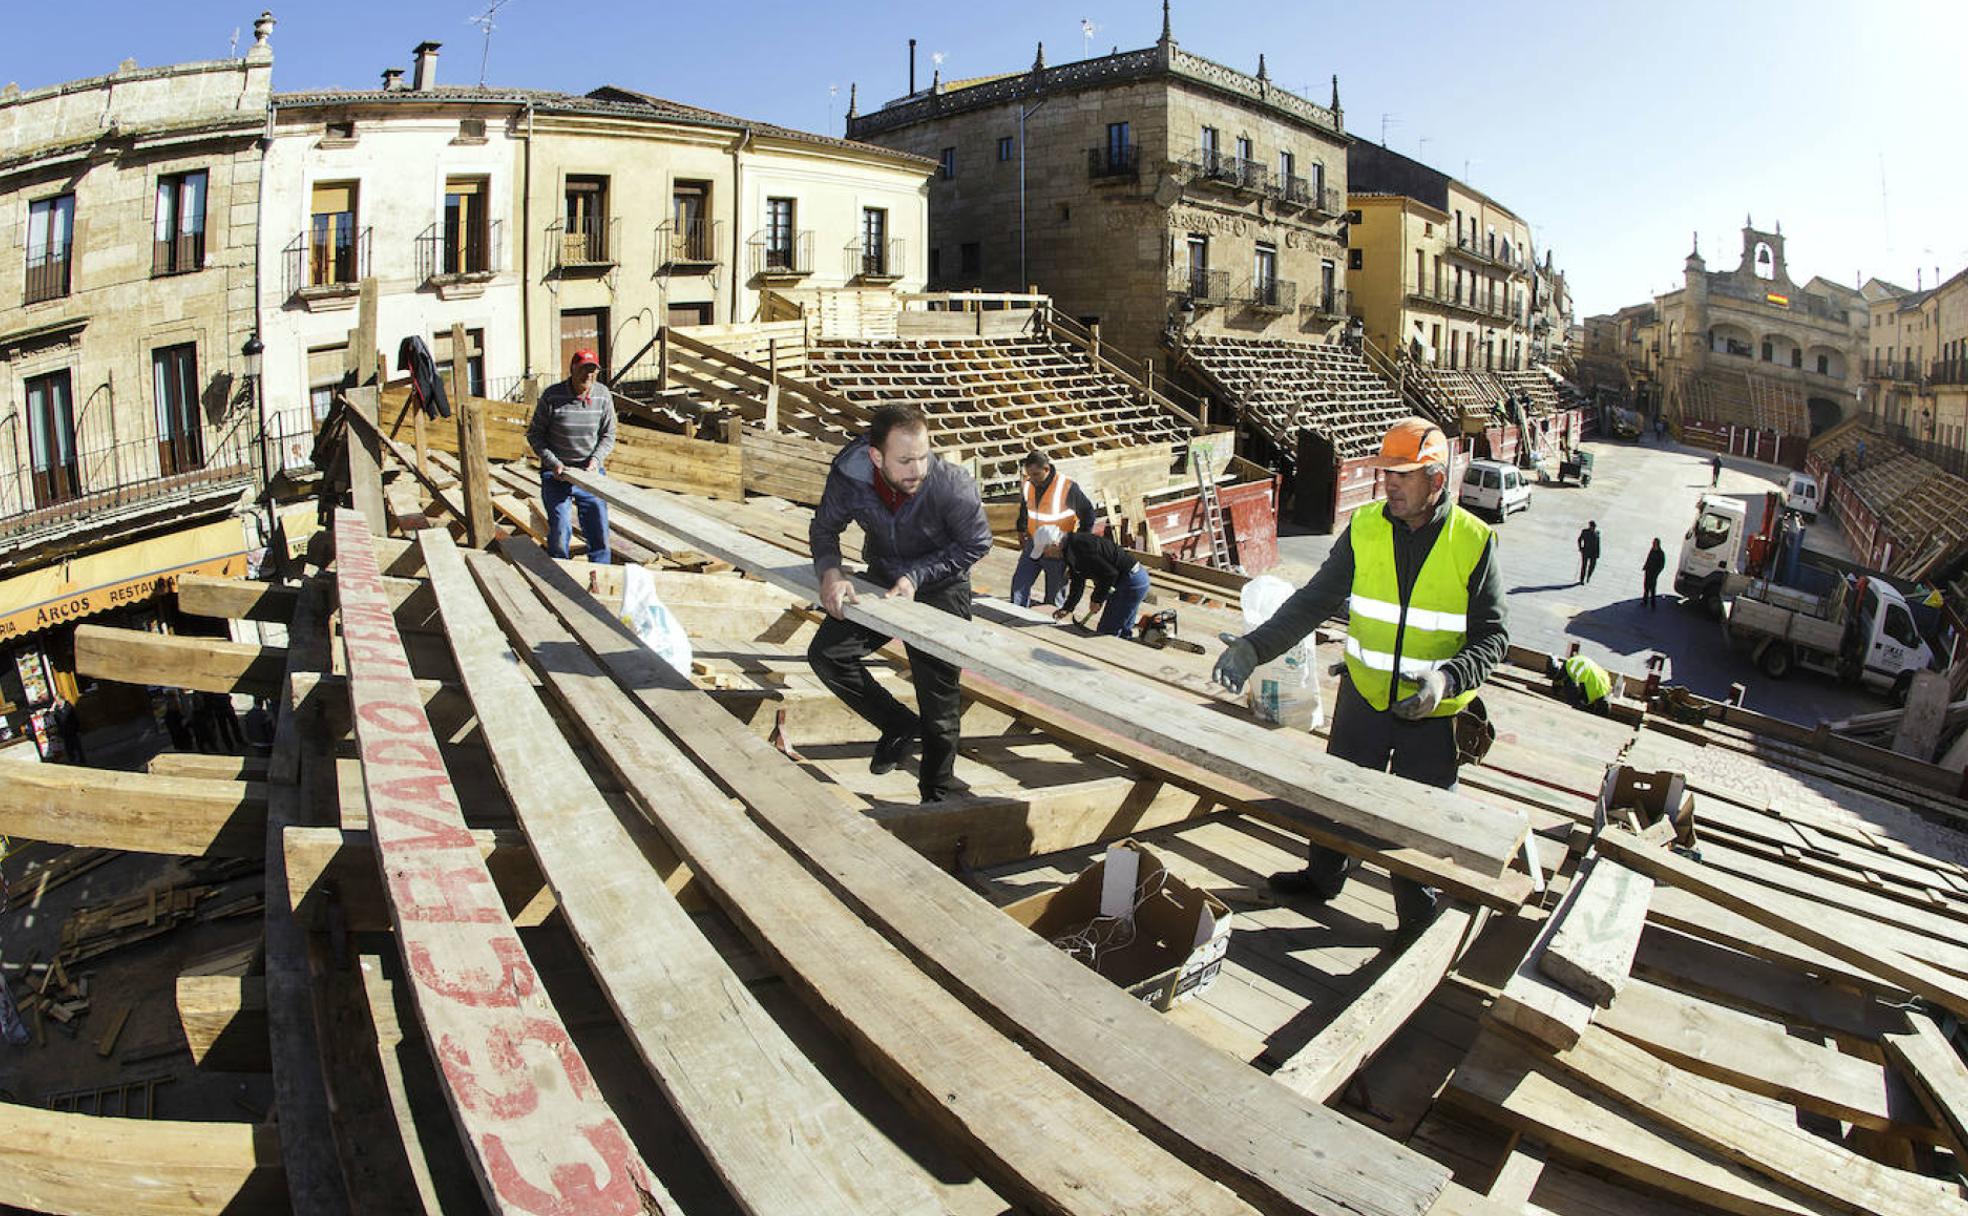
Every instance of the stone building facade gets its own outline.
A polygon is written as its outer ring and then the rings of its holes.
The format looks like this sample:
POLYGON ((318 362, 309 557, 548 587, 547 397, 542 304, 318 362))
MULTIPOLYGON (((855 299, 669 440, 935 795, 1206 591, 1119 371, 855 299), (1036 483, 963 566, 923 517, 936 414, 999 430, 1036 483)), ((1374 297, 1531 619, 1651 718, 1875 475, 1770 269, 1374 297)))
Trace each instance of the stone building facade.
POLYGON ((1710 272, 1697 247, 1685 260, 1683 288, 1657 296, 1659 376, 1671 408, 1677 386, 1710 371, 1746 374, 1794 390, 1805 399, 1812 434, 1822 430, 1857 410, 1871 318, 1861 292, 1816 277, 1800 285, 1790 277, 1781 228, 1768 232, 1744 225, 1740 261, 1734 270, 1710 272))
POLYGON ((1529 227, 1522 219, 1486 195, 1419 162, 1378 145, 1354 143, 1348 151, 1348 260, 1354 313, 1362 318, 1368 340, 1391 354, 1402 353, 1428 365, 1452 369, 1521 370, 1570 323, 1548 297, 1551 269, 1535 264, 1529 227))
POLYGON ((1963 271, 1933 288, 1909 291, 1886 284, 1868 285, 1870 325, 1864 408, 1874 421, 1923 456, 1959 475, 1968 475, 1968 271, 1963 271))
POLYGON ((936 159, 940 168, 930 186, 929 285, 932 290, 1045 291, 1065 314, 1100 324, 1104 339, 1135 355, 1150 355, 1171 326, 1195 333, 1319 340, 1347 317, 1345 249, 1340 230, 1347 185, 1346 136, 1335 84, 1331 106, 1313 103, 1272 83, 1262 57, 1253 76, 1186 52, 1172 38, 1165 4, 1162 36, 1152 47, 1049 67, 1042 46, 1030 69, 948 84, 940 80, 865 115, 850 107, 847 134, 936 159))
POLYGON ((242 58, 142 69, 129 62, 110 75, 0 96, 0 217, 15 236, 0 272, 0 525, 40 511, 59 518, 66 504, 160 479, 189 477, 213 464, 236 467, 255 412, 242 380, 243 346, 252 332, 261 135, 271 79, 270 18, 263 18, 242 58))

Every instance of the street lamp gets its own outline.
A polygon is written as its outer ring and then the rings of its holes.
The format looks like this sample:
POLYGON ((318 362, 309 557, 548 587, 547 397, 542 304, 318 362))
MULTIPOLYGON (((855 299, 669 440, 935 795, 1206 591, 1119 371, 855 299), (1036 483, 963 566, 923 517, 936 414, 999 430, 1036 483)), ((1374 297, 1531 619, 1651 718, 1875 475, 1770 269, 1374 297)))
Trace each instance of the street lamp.
MULTIPOLYGON (((271 557, 276 519, 270 490, 271 474, 267 422, 259 387, 263 364, 264 345, 256 330, 249 335, 241 349, 242 371, 247 383, 250 405, 257 415, 262 477, 260 495, 266 511, 265 532, 265 552, 271 557)), ((268 563, 262 558, 262 569, 268 563)))

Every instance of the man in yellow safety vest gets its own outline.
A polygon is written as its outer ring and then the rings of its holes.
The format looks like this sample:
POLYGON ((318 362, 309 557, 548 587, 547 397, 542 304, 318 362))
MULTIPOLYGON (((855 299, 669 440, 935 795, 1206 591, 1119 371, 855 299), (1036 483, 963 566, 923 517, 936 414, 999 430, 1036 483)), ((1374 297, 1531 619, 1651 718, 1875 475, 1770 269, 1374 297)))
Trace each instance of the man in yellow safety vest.
MULTIPOLYGON (((1358 509, 1319 570, 1262 625, 1240 639, 1229 636, 1214 673, 1219 682, 1237 691, 1259 665, 1287 651, 1343 606, 1349 610, 1346 669, 1337 697, 1327 749, 1333 757, 1442 788, 1456 787, 1458 758, 1453 721, 1509 648, 1503 594, 1490 527, 1451 501, 1447 489, 1450 448, 1441 430, 1424 419, 1410 417, 1392 425, 1371 465, 1383 471, 1384 500, 1358 509)), ((1327 901, 1338 895, 1356 859, 1315 844, 1309 847, 1307 869, 1271 875, 1269 884, 1279 893, 1327 901)), ((1416 927, 1432 917, 1438 893, 1399 875, 1394 880, 1396 909, 1403 927, 1416 927)))
POLYGON ((1611 676, 1601 665, 1581 654, 1574 654, 1561 662, 1555 658, 1549 659, 1548 673, 1553 682, 1553 691, 1574 707, 1602 716, 1609 716, 1609 696, 1612 686, 1611 676))

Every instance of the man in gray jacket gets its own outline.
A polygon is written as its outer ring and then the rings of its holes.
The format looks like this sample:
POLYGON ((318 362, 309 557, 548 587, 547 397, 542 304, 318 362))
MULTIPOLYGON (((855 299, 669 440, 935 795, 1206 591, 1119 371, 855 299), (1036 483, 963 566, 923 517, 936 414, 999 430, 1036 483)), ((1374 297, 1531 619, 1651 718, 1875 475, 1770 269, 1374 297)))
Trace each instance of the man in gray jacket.
POLYGON ((874 679, 864 659, 891 639, 873 628, 846 619, 846 605, 856 600, 851 582, 841 566, 840 536, 850 522, 860 525, 869 579, 888 588, 883 598, 910 598, 967 620, 971 614, 970 569, 988 553, 992 539, 975 482, 964 469, 941 461, 932 453, 925 414, 913 405, 888 405, 875 411, 866 435, 850 443, 833 461, 808 536, 826 618, 809 645, 808 658, 817 675, 846 705, 880 731, 870 771, 889 773, 920 744, 919 789, 924 802, 935 802, 958 791, 954 770, 961 710, 960 669, 912 646, 907 647, 919 713, 912 713, 874 679))
POLYGON ((539 397, 527 431, 528 444, 540 458, 543 502, 548 520, 548 552, 557 559, 569 557, 573 515, 578 507, 581 532, 591 563, 610 563, 607 503, 558 476, 564 467, 599 473, 615 445, 616 413, 610 391, 596 379, 599 367, 594 351, 582 349, 573 353, 569 379, 549 386, 539 397))

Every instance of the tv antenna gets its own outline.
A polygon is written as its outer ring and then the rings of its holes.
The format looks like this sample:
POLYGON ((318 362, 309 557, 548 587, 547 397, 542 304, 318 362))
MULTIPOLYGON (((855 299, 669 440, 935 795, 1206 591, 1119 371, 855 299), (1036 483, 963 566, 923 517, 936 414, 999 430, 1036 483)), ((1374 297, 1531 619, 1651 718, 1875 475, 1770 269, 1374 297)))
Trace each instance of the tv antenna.
POLYGON ((1083 37, 1083 58, 1091 58, 1090 48, 1091 39, 1099 27, 1088 18, 1082 18, 1080 26, 1083 37))
POLYGON ((483 35, 483 46, 481 58, 481 71, 478 84, 483 89, 485 82, 491 36, 496 28, 493 18, 497 11, 511 0, 493 0, 482 13, 467 19, 468 23, 478 25, 483 35))
POLYGON ((235 26, 230 36, 228 58, 237 58, 237 46, 240 35, 240 27, 235 26))
POLYGON ((1399 116, 1392 113, 1384 112, 1381 116, 1381 146, 1386 147, 1387 134, 1390 127, 1397 127, 1401 125, 1399 116))

